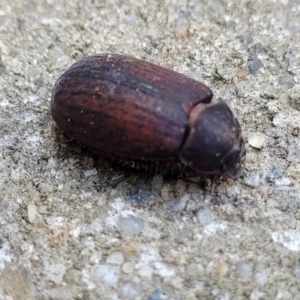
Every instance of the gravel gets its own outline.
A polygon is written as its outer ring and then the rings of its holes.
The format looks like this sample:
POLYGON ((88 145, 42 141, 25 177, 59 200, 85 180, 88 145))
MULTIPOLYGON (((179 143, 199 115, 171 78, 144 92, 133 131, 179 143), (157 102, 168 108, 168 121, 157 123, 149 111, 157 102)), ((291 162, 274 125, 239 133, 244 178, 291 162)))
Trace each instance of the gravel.
POLYGON ((282 1, 153 1, 111 1, 1 0, 0 11, 0 267, 0 300, 34 299, 65 300, 86 299, 181 300, 185 299, 282 300, 299 299, 300 203, 300 115, 299 102, 300 80, 299 22, 300 8, 298 0, 282 1), (96 53, 119 53, 132 55, 181 72, 210 86, 216 98, 221 96, 239 118, 247 144, 247 164, 242 177, 235 181, 224 178, 206 178, 191 174, 147 174, 124 168, 106 159, 96 151, 76 142, 57 128, 50 114, 51 90, 56 80, 65 69, 83 56, 96 53))

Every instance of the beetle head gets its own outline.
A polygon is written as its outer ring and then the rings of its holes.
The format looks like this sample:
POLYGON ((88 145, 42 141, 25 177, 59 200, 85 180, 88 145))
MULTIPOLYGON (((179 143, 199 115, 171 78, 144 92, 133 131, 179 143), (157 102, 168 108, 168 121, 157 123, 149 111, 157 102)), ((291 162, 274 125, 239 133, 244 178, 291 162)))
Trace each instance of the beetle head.
POLYGON ((179 158, 181 162, 198 172, 204 174, 225 174, 235 180, 242 173, 244 165, 246 153, 244 140, 241 134, 241 130, 239 122, 233 115, 231 111, 225 102, 219 98, 216 103, 210 104, 199 104, 192 109, 189 118, 189 131, 179 153, 179 158))

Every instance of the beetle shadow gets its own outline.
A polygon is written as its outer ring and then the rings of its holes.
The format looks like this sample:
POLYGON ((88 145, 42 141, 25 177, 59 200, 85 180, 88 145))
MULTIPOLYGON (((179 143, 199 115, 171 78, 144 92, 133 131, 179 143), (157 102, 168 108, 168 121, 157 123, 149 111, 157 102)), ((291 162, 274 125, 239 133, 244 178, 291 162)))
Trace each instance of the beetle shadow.
MULTIPOLYGON (((87 181, 100 193, 105 193, 115 189, 121 189, 126 198, 124 199, 136 206, 143 206, 143 203, 150 199, 152 195, 151 181, 153 180, 153 174, 121 165, 116 161, 113 160, 104 153, 99 150, 90 147, 76 140, 61 130, 55 125, 53 125, 53 136, 56 147, 55 157, 62 163, 66 160, 73 160, 73 165, 83 174, 79 177, 85 176, 87 181), (97 172, 97 176, 93 176, 84 175, 86 171, 92 170, 94 168, 97 172)), ((84 183, 81 189, 88 189, 84 183)))
MULTIPOLYGON (((119 160, 115 160, 99 150, 90 147, 74 139, 54 125, 53 134, 57 149, 55 154, 56 158, 62 162, 66 160, 73 160, 75 167, 81 170, 82 174, 89 170, 96 169, 97 176, 90 177, 87 175, 81 175, 86 177, 86 181, 90 181, 89 185, 82 184, 82 189, 87 191, 92 185, 100 195, 116 189, 121 190, 126 199, 131 205, 146 209, 152 206, 158 197, 153 196, 152 183, 154 175, 163 175, 163 184, 169 184, 175 188, 176 184, 179 179, 185 181, 188 185, 192 184, 196 184, 200 189, 204 191, 208 190, 212 182, 217 185, 225 181, 214 176, 201 176, 195 172, 181 165, 176 168, 171 168, 163 166, 156 172, 148 172, 142 169, 136 169, 120 164, 119 160)), ((218 200, 214 204, 220 204, 218 200)))

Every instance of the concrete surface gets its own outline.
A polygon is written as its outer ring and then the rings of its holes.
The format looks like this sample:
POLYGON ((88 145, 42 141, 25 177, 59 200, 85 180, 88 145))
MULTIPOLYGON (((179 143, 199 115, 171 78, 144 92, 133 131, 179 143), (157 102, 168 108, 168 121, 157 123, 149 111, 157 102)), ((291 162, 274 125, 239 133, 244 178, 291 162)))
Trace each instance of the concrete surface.
POLYGON ((225 0, 195 1, 176 0, 164 1, 109 1, 1 0, 0 7, 0 278, 0 299, 146 299, 151 300, 170 299, 267 300, 300 299, 300 210, 300 48, 300 6, 298 0, 264 1, 225 0), (241 122, 247 142, 247 165, 243 176, 236 181, 223 179, 163 177, 134 172, 102 159, 97 152, 77 143, 58 129, 52 120, 49 107, 52 87, 60 74, 71 64, 85 55, 104 52, 129 54, 173 69, 205 83, 211 87, 216 97, 222 97, 231 107, 241 122))

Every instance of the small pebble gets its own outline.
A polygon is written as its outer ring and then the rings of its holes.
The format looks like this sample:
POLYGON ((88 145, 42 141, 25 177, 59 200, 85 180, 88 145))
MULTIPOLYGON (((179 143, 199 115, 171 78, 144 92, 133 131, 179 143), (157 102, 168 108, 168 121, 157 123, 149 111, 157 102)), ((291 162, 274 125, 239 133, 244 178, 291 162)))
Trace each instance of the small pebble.
POLYGON ((258 186, 260 182, 260 175, 257 173, 253 173, 251 174, 250 174, 244 178, 244 180, 245 184, 249 186, 249 187, 253 187, 254 188, 258 186))
POLYGON ((50 299, 68 300, 72 300, 79 296, 78 293, 78 292, 74 286, 58 286, 60 287, 56 287, 48 291, 47 293, 50 299))
POLYGON ((50 183, 43 182, 39 184, 39 188, 42 193, 49 194, 51 191, 52 193, 53 187, 50 183))
POLYGON ((107 263, 112 264, 121 265, 124 261, 124 257, 122 252, 118 251, 114 252, 109 255, 108 256, 106 260, 107 263))
POLYGON ((137 283, 133 282, 128 282, 124 284, 123 284, 120 289, 120 294, 122 297, 122 299, 132 299, 137 296, 138 296, 139 292, 140 294, 141 289, 139 285, 137 283))
POLYGON ((295 251, 296 252, 300 251, 300 231, 296 230, 286 230, 288 231, 280 232, 273 232, 272 235, 272 239, 277 243, 281 244, 286 248, 291 251, 295 251))
POLYGON ((257 284, 262 285, 263 285, 267 283, 267 276, 266 274, 262 272, 259 272, 255 274, 255 279, 257 283, 257 284))
POLYGON ((46 205, 42 205, 38 207, 38 211, 40 214, 44 214, 47 213, 47 206, 46 205))
POLYGON ((253 48, 254 48, 255 53, 260 53, 264 52, 264 49, 262 44, 260 43, 255 43, 253 48))
POLYGON ((175 275, 175 268, 172 266, 162 262, 157 261, 155 264, 156 270, 158 275, 162 277, 170 277, 175 275))
POLYGON ((275 127, 282 128, 286 126, 286 124, 288 124, 290 119, 288 115, 281 112, 278 112, 274 117, 272 122, 275 127))
POLYGON ((240 265, 236 270, 237 274, 242 277, 246 278, 250 278, 252 275, 252 269, 250 265, 248 264, 242 264, 244 265, 240 265))
POLYGON ((236 74, 236 70, 237 69, 228 67, 228 65, 220 66, 217 69, 218 75, 223 79, 227 81, 231 81, 235 76, 236 74))
POLYGON ((161 193, 162 200, 163 199, 169 201, 170 199, 174 199, 174 196, 171 185, 169 183, 165 183, 162 188, 161 193))
POLYGON ((274 166, 267 174, 266 176, 269 181, 272 181, 281 177, 282 177, 283 173, 282 169, 280 167, 276 166, 274 166))
POLYGON ((281 177, 283 178, 277 179, 275 181, 275 185, 278 186, 290 186, 292 183, 291 179, 286 177, 281 177))
POLYGON ((133 272, 134 268, 133 264, 131 263, 133 262, 128 261, 126 262, 122 265, 122 271, 127 274, 129 274, 133 272))
POLYGON ((97 175, 97 173, 98 173, 96 169, 94 168, 95 169, 88 170, 84 172, 84 176, 87 177, 94 176, 92 175, 97 175))
POLYGON ((0 75, 7 73, 6 72, 6 67, 1 61, 0 63, 0 75))
POLYGON ((239 80, 243 80, 247 75, 248 74, 247 70, 243 69, 241 69, 237 71, 237 74, 236 74, 239 80))
POLYGON ((144 227, 144 223, 142 219, 133 216, 130 216, 126 217, 120 217, 117 222, 117 224, 120 230, 125 234, 132 237, 137 235, 141 233, 142 232, 144 227))
POLYGON ((245 33, 241 38, 242 41, 247 45, 249 45, 253 43, 254 42, 253 38, 250 33, 245 33))
POLYGON ((118 282, 119 278, 120 267, 119 266, 106 264, 107 265, 100 265, 94 268, 92 272, 91 276, 96 282, 101 281, 99 282, 103 282, 110 286, 116 286, 118 282))
POLYGON ((300 130, 299 127, 294 127, 291 132, 293 136, 298 137, 299 135, 300 130))
POLYGON ((220 264, 219 264, 217 268, 217 272, 219 276, 223 277, 227 275, 229 269, 227 265, 222 263, 220 264))
POLYGON ((172 298, 169 298, 170 292, 166 289, 157 289, 153 292, 154 293, 150 295, 147 300, 167 300, 172 298))
POLYGON ((280 289, 279 290, 277 293, 277 294, 274 299, 285 300, 298 299, 294 297, 293 297, 291 293, 284 288, 280 289))
POLYGON ((297 89, 291 93, 289 97, 290 99, 290 103, 293 109, 300 111, 300 98, 299 94, 300 90, 299 88, 297 89))
POLYGON ((253 147, 253 148, 260 149, 261 149, 263 145, 265 140, 265 136, 263 135, 256 135, 254 136, 249 138, 249 145, 253 147))
POLYGON ((62 264, 54 264, 46 266, 45 270, 46 274, 47 277, 56 284, 62 283, 61 282, 62 280, 66 270, 65 266, 62 264))
POLYGON ((214 221, 214 217, 212 211, 208 209, 202 209, 198 211, 197 216, 198 223, 202 225, 206 225, 214 221))
MULTIPOLYGON (((272 100, 274 101, 269 101, 267 102, 266 107, 269 113, 273 115, 276 115, 274 114, 278 113, 280 106, 280 102, 277 100, 272 100)), ((272 95, 268 95, 269 99, 271 97, 277 99, 274 97, 272 97, 272 95)), ((274 94, 273 96, 275 96, 274 94)))
POLYGON ((148 265, 145 265, 141 267, 138 271, 139 275, 142 277, 146 277, 147 279, 151 279, 153 274, 153 268, 148 265))
POLYGON ((85 249, 81 250, 80 255, 81 256, 85 257, 83 256, 89 256, 90 254, 90 250, 88 248, 83 248, 85 249))
POLYGON ((290 141, 290 144, 288 148, 288 153, 287 160, 290 162, 294 162, 294 161, 299 159, 300 161, 300 144, 299 144, 296 142, 290 141))
POLYGON ((102 257, 101 253, 97 251, 93 251, 93 252, 90 257, 89 260, 91 264, 99 264, 100 260, 101 262, 102 257))
POLYGON ((294 79, 292 75, 286 74, 288 75, 284 75, 280 77, 279 76, 278 83, 278 84, 282 86, 287 88, 288 89, 292 88, 295 84, 294 79))
POLYGON ((297 267, 294 272, 294 275, 298 278, 300 279, 300 268, 298 267, 297 267))
POLYGON ((163 186, 163 179, 162 175, 155 175, 152 180, 151 185, 152 191, 155 196, 160 196, 161 194, 161 193, 163 186))
POLYGON ((38 213, 38 210, 36 205, 34 204, 29 204, 27 210, 28 217, 28 221, 31 223, 35 223, 34 222, 38 213))
POLYGON ((183 196, 186 191, 187 187, 187 183, 184 181, 180 179, 178 181, 177 179, 176 185, 176 189, 177 195, 182 196, 183 196))
POLYGON ((252 61, 249 67, 251 72, 254 72, 261 68, 263 66, 262 62, 255 53, 252 57, 252 61))
POLYGON ((170 203, 170 208, 175 212, 181 211, 184 210, 187 204, 187 203, 190 199, 190 195, 188 194, 184 194, 177 203, 171 202, 170 203))

